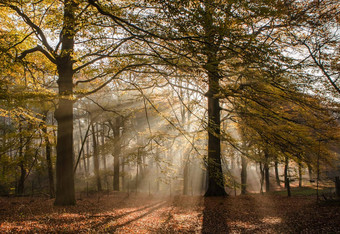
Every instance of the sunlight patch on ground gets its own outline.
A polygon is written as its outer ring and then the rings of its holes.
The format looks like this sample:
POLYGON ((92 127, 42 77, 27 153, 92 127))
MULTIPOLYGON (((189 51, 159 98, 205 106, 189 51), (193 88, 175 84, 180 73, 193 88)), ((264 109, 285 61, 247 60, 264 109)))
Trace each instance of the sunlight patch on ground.
POLYGON ((266 217, 261 220, 261 221, 266 224, 278 224, 282 223, 282 219, 279 217, 266 217))
POLYGON ((228 223, 228 226, 232 227, 232 229, 236 227, 237 228, 242 230, 243 229, 255 230, 257 228, 256 225, 253 224, 249 222, 236 221, 232 221, 228 223))
POLYGON ((58 217, 60 219, 73 219, 71 220, 75 219, 84 218, 85 216, 83 215, 71 213, 61 213, 63 214, 59 214, 58 217))

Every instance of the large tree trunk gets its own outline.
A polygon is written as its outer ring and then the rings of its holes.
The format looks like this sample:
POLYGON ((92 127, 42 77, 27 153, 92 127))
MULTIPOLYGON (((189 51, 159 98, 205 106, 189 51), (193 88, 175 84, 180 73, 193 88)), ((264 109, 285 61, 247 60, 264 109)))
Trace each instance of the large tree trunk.
POLYGON ((217 71, 211 71, 208 73, 209 77, 209 90, 206 95, 208 99, 208 155, 207 159, 208 179, 208 188, 204 196, 225 196, 226 194, 224 187, 224 181, 221 163, 220 133, 220 109, 219 98, 217 97, 219 89, 219 79, 217 71))
POLYGON ((220 81, 218 52, 219 50, 220 39, 216 41, 216 37, 220 33, 215 31, 215 27, 213 24, 214 21, 212 12, 216 11, 208 0, 202 2, 205 8, 203 25, 205 45, 203 51, 207 58, 204 68, 208 76, 208 84, 209 88, 206 94, 208 101, 208 155, 207 159, 208 179, 208 188, 204 196, 225 196, 226 194, 224 187, 224 180, 221 163, 220 128, 221 119, 220 118, 220 101, 219 103, 220 88, 219 79, 220 81))
POLYGON ((74 47, 75 27, 75 13, 76 3, 72 0, 64 0, 64 23, 62 32, 61 43, 62 46, 60 54, 57 58, 57 68, 59 77, 57 82, 59 90, 59 101, 57 109, 55 111, 55 117, 58 123, 57 132, 57 151, 56 174, 56 196, 55 205, 75 205, 75 196, 73 164, 73 102, 72 98, 73 94, 73 74, 74 76, 72 55, 74 47))

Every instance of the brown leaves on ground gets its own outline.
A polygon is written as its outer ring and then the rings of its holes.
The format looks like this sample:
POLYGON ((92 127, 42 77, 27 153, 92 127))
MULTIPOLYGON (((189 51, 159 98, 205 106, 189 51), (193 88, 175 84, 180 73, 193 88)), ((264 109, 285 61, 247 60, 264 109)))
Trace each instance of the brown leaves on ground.
POLYGON ((109 195, 93 196, 78 200, 76 206, 68 207, 53 207, 53 200, 40 198, 0 198, 0 233, 9 232, 30 232, 34 233, 51 232, 84 233, 90 232, 111 233, 227 233, 298 233, 340 232, 340 205, 317 205, 314 197, 306 197, 302 196, 289 198, 278 195, 252 195, 222 198, 209 198, 185 196, 166 198, 158 198, 140 195, 138 196, 119 193, 109 195))

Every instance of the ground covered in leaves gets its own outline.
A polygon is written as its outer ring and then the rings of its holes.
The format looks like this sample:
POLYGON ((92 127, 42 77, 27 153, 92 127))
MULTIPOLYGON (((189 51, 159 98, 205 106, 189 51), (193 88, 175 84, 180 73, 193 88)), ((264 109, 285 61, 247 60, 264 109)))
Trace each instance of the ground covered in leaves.
POLYGON ((98 194, 78 199, 76 206, 68 207, 54 207, 52 199, 31 197, 13 198, 0 198, 0 233, 19 232, 42 233, 46 232, 81 233, 111 233, 115 232, 120 233, 301 233, 333 233, 340 232, 340 204, 317 203, 314 196, 294 196, 289 198, 278 194, 264 195, 259 194, 222 198, 205 198, 197 196, 179 196, 158 198, 146 195, 130 195, 119 193, 109 195, 98 194))

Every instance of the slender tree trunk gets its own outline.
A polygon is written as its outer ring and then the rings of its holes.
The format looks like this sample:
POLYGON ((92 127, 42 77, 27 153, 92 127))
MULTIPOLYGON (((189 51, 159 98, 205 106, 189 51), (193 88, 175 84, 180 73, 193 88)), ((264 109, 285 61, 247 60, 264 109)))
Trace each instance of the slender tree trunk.
POLYGON ((268 152, 265 151, 265 155, 264 170, 265 178, 266 192, 269 192, 270 190, 270 181, 269 166, 269 157, 268 152))
POLYGON ((125 176, 125 161, 124 157, 122 157, 121 166, 121 171, 122 177, 121 175, 122 185, 122 190, 125 191, 126 191, 126 187, 125 183, 126 185, 125 176))
MULTIPOLYGON (((2 144, 3 150, 4 148, 9 155, 10 155, 11 149, 9 148, 7 149, 6 145, 7 141, 6 136, 7 133, 6 132, 7 125, 6 120, 6 118, 3 118, 3 126, 4 126, 2 130, 2 144)), ((4 181, 6 173, 6 166, 3 162, 1 166, 2 168, 2 170, 0 174, 0 182, 4 181)), ((2 155, 0 152, 0 163, 2 160, 2 155)))
POLYGON ((103 162, 104 172, 104 180, 106 186, 108 184, 107 171, 106 154, 104 149, 105 141, 105 127, 104 123, 102 123, 101 136, 101 141, 102 149, 103 149, 101 154, 103 162))
POLYGON ((42 129, 43 133, 44 133, 45 147, 46 159, 48 175, 49 187, 49 192, 50 198, 54 198, 55 197, 54 180, 53 169, 51 156, 52 150, 52 146, 49 139, 48 135, 47 126, 47 120, 46 122, 48 112, 45 112, 43 120, 45 125, 44 126, 42 129))
POLYGON ((117 117, 116 119, 116 123, 113 130, 114 130, 114 141, 115 145, 114 150, 115 150, 114 155, 114 182, 113 186, 115 191, 119 191, 120 189, 119 185, 120 183, 119 179, 120 173, 119 168, 120 170, 120 164, 119 160, 121 152, 120 130, 121 124, 120 117, 117 117))
POLYGON ((86 140, 86 160, 87 168, 86 177, 89 177, 90 173, 90 143, 88 137, 86 140))
POLYGON ((22 124, 23 123, 19 122, 19 145, 20 143, 19 150, 19 159, 20 175, 17 187, 17 194, 22 195, 24 192, 24 183, 26 175, 26 171, 24 163, 25 163, 24 155, 23 151, 24 145, 24 141, 22 133, 22 124))
POLYGON ((302 185, 302 163, 300 162, 298 163, 299 177, 299 186, 301 189, 302 185))
POLYGON ((246 194, 247 190, 247 169, 248 161, 246 157, 245 156, 241 156, 241 163, 242 167, 241 172, 241 194, 246 194))
POLYGON ((189 160, 186 160, 184 165, 183 176, 183 195, 188 195, 189 191, 189 160))
POLYGON ((19 164, 20 170, 20 175, 18 183, 18 188, 17 192, 19 195, 23 195, 24 193, 24 188, 26 175, 26 171, 25 164, 24 160, 20 160, 19 164))
POLYGON ((285 188, 287 188, 288 184, 287 185, 288 177, 289 164, 289 160, 287 156, 285 156, 285 161, 284 174, 285 188))
POLYGON ((315 179, 313 179, 313 174, 311 165, 309 163, 307 164, 309 177, 310 182, 311 182, 315 179))
POLYGON ((55 205, 73 205, 76 203, 75 198, 73 163, 73 102, 72 98, 73 94, 73 75, 74 75, 72 54, 74 48, 75 26, 75 9, 78 5, 72 0, 64 0, 64 22, 61 39, 61 52, 57 59, 57 68, 59 77, 57 82, 59 90, 59 101, 57 109, 55 111, 55 117, 58 123, 57 132, 57 151, 56 174, 56 196, 55 205))
POLYGON ((264 168, 262 164, 262 162, 259 163, 260 171, 260 176, 261 174, 260 179, 260 191, 261 195, 263 193, 263 189, 264 177, 265 177, 264 172, 264 168))
POLYGON ((100 174, 99 160, 99 156, 97 140, 95 128, 93 123, 91 127, 92 128, 92 132, 93 146, 93 158, 94 170, 96 181, 97 187, 97 191, 102 191, 102 188, 100 174))
POLYGON ((275 169, 275 176, 276 182, 278 186, 281 186, 280 181, 279 173, 278 166, 278 162, 276 158, 275 161, 275 165, 274 163, 275 169))
MULTIPOLYGON (((83 138, 81 124, 80 125, 80 120, 79 118, 78 122, 80 137, 81 143, 82 145, 80 150, 84 147, 83 144, 85 144, 84 140, 85 142, 87 137, 88 132, 86 132, 86 134, 83 138)), ((81 156, 82 156, 84 168, 84 174, 87 175, 87 167, 85 159, 85 151, 83 148, 82 152, 81 156)))

